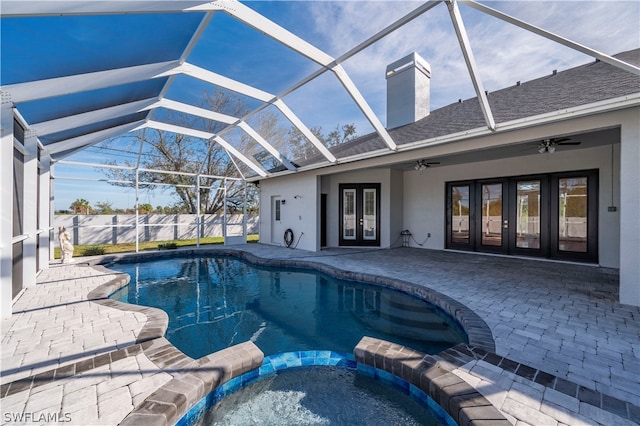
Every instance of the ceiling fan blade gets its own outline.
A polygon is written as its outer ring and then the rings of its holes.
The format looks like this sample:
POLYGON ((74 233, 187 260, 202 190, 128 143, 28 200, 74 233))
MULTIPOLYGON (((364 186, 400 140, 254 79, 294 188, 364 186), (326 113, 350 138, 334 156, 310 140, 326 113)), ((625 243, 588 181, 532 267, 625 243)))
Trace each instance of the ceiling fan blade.
POLYGON ((428 162, 426 163, 429 167, 429 165, 438 165, 441 163, 439 162, 428 162))
POLYGON ((553 138, 549 140, 550 143, 557 144, 563 143, 566 141, 572 140, 570 138, 566 137, 563 138, 559 138, 557 139, 553 138))
POLYGON ((579 145, 582 143, 580 142, 562 142, 564 143, 559 143, 556 145, 563 145, 561 146, 568 145, 579 145))

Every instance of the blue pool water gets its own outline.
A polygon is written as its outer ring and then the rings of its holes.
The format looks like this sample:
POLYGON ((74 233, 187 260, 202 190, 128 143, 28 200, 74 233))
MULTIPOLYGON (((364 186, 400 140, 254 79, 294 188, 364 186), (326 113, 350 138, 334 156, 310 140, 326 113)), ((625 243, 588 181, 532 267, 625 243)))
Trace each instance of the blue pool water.
POLYGON ((194 359, 250 339, 267 355, 285 352, 322 349, 350 353, 364 335, 378 338, 409 346, 425 353, 437 353, 458 343, 467 341, 465 333, 458 324, 436 307, 422 300, 397 291, 350 281, 341 280, 310 270, 268 268, 253 265, 232 257, 207 257, 206 256, 111 264, 108 268, 128 273, 131 277, 130 284, 112 295, 114 299, 130 303, 160 308, 169 314, 169 325, 166 336, 175 346, 194 359))

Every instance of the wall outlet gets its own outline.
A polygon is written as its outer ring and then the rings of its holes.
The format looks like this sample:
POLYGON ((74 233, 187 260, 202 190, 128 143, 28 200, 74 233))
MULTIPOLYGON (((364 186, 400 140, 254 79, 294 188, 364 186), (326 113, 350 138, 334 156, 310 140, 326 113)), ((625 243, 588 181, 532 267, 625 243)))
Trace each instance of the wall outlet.
POLYGON ((609 206, 608 208, 608 212, 615 212, 617 211, 617 207, 615 206, 609 206))

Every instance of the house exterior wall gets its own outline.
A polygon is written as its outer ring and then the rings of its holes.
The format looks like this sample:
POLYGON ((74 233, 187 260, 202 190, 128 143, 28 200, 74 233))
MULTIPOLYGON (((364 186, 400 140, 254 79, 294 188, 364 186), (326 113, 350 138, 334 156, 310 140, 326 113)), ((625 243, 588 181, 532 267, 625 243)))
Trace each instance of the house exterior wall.
POLYGON ((344 172, 320 177, 312 172, 267 180, 261 183, 260 241, 271 245, 271 197, 277 194, 288 201, 282 209, 282 220, 284 228, 292 228, 296 241, 302 231, 305 235, 296 248, 315 251, 320 249, 320 192, 328 194, 327 206, 328 218, 328 246, 337 248, 339 233, 339 184, 344 183, 381 183, 381 189, 381 247, 401 246, 400 231, 410 229, 414 240, 411 246, 434 249, 445 249, 445 184, 449 181, 503 177, 594 169, 599 171, 598 251, 601 266, 615 268, 620 267, 620 232, 619 143, 594 148, 559 152, 549 155, 534 154, 520 157, 447 166, 432 167, 425 171, 403 171, 386 168, 372 168, 344 172), (609 212, 608 207, 612 204, 617 207, 616 212, 609 212), (303 195, 301 199, 294 199, 295 194, 303 195), (613 177, 612 172, 612 153, 613 157, 613 177))
POLYGON ((294 241, 292 247, 305 250, 316 251, 320 249, 320 179, 313 173, 307 173, 287 176, 276 179, 266 180, 260 183, 260 233, 259 242, 272 245, 276 240, 278 245, 284 245, 284 230, 291 229, 294 234, 294 241), (271 203, 272 197, 279 197, 286 202, 281 208, 281 229, 272 229, 272 223, 273 213, 271 203))
POLYGON ((313 172, 266 180, 260 184, 260 243, 284 245, 283 239, 276 235, 273 239, 271 201, 274 196, 286 200, 281 210, 283 231, 289 228, 294 232, 294 247, 301 233, 305 233, 295 248, 306 250, 316 251, 320 249, 320 193, 327 193, 327 244, 331 247, 339 246, 339 185, 343 183, 381 183, 380 202, 380 247, 387 247, 397 242, 403 225, 404 196, 402 189, 404 176, 401 171, 391 170, 387 168, 354 171, 325 176, 319 176, 313 172), (301 198, 294 198, 299 194, 301 198))
MULTIPOLYGON (((607 209, 611 203, 612 197, 611 164, 612 146, 604 146, 595 148, 560 152, 548 155, 535 154, 521 157, 464 164, 446 167, 433 167, 423 172, 417 171, 405 171, 404 184, 405 209, 404 220, 405 228, 409 229, 417 242, 422 243, 425 239, 424 248, 441 249, 445 248, 445 183, 449 181, 503 177, 592 169, 599 169, 599 190, 598 233, 600 266, 619 268, 619 234, 620 224, 619 211, 609 213, 607 209), (427 233, 431 233, 431 238, 427 238, 427 233)), ((618 168, 614 172, 614 206, 619 204, 618 168)), ((616 162, 619 145, 614 144, 613 156, 616 162)), ((414 241, 411 246, 417 247, 414 241)))
POLYGON ((401 170, 392 170, 390 172, 390 221, 389 228, 390 238, 389 238, 391 245, 396 246, 402 243, 401 239, 397 244, 398 239, 402 230, 406 229, 404 226, 404 210, 405 206, 404 193, 404 174, 401 170))
POLYGON ((620 181, 624 188, 620 194, 620 228, 624 234, 620 236, 620 302, 640 306, 640 113, 639 109, 625 112, 621 132, 620 155, 620 181))
POLYGON ((637 217, 640 210, 640 139, 639 108, 635 107, 540 125, 533 125, 517 130, 483 135, 450 143, 443 142, 420 148, 368 159, 261 181, 261 242, 269 243, 270 210, 269 197, 274 194, 281 194, 289 200, 294 194, 304 193, 304 205, 288 204, 283 217, 298 236, 298 229, 306 233, 297 247, 307 250, 320 250, 320 193, 327 193, 328 215, 327 246, 338 247, 339 227, 339 183, 381 183, 381 247, 401 246, 400 231, 408 228, 412 234, 411 246, 442 250, 445 246, 445 182, 469 179, 496 178, 594 169, 598 169, 598 253, 600 266, 620 269, 620 302, 640 306, 640 222, 637 217), (616 128, 620 129, 619 136, 609 136, 612 140, 600 140, 601 146, 564 151, 560 149, 553 154, 541 155, 528 143, 533 153, 516 157, 474 162, 475 155, 469 154, 470 161, 456 165, 432 167, 423 172, 398 168, 397 164, 412 162, 418 159, 442 158, 462 152, 481 154, 481 150, 550 137, 616 128))

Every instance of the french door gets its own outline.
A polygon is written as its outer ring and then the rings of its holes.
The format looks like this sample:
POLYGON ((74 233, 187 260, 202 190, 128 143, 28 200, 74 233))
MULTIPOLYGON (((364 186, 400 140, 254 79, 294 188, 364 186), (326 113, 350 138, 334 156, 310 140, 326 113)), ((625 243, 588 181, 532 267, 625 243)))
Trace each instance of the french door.
POLYGON ((339 184, 340 202, 340 220, 339 233, 340 231, 339 244, 343 246, 380 246, 380 184, 339 184))
POLYGON ((447 247, 457 249, 597 262, 597 171, 578 172, 455 182, 447 183, 447 247))

